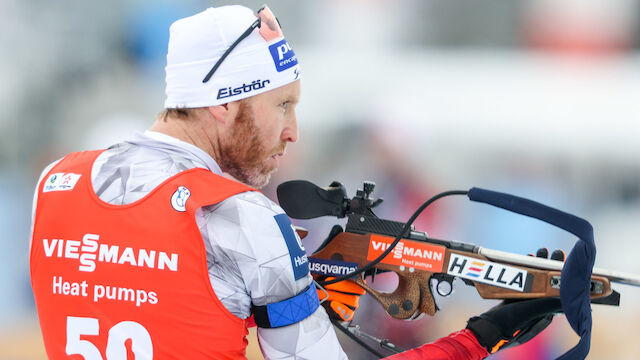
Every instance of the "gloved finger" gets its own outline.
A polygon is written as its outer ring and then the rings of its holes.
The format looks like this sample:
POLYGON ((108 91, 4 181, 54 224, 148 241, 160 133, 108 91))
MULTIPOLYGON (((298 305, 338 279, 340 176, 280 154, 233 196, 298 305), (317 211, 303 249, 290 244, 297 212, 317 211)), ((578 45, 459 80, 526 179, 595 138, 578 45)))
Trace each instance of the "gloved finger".
POLYGON ((545 247, 541 248, 540 248, 537 250, 536 257, 545 258, 545 259, 548 258, 549 254, 549 250, 545 247))
POLYGON ((349 321, 353 318, 354 314, 354 310, 353 310, 341 303, 337 301, 330 301, 328 307, 326 307, 328 312, 330 312, 329 316, 333 315, 331 313, 339 318, 343 321, 349 321))
POLYGON ((320 301, 324 301, 329 295, 327 290, 326 292, 319 289, 317 289, 317 293, 320 301))
POLYGON ((566 253, 561 249, 556 249, 551 255, 551 259, 554 260, 563 261, 563 263, 566 259, 566 253))
POLYGON ((345 294, 345 293, 328 290, 329 295, 328 300, 331 301, 336 301, 348 306, 352 307, 354 309, 359 306, 359 295, 345 294))
POLYGON ((345 294, 345 293, 328 290, 326 292, 318 289, 317 291, 318 295, 320 301, 327 301, 325 300, 333 301, 337 301, 342 303, 347 306, 348 306, 355 310, 359 305, 359 295, 345 294))
MULTIPOLYGON (((346 293, 362 295, 366 292, 364 288, 361 287, 354 282, 349 280, 346 280, 324 286, 328 290, 333 290, 342 292, 346 293)), ((334 277, 329 277, 325 280, 329 281, 334 279, 334 277)))

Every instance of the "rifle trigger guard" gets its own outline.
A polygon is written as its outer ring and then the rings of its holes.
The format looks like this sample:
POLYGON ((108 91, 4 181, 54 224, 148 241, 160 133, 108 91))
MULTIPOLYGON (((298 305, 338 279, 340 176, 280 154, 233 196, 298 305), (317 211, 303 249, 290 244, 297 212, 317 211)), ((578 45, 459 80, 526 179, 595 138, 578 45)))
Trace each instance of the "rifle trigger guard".
MULTIPOLYGON (((453 282, 455 278, 449 275, 445 274, 434 274, 431 279, 435 281, 435 289, 438 294, 443 297, 450 296, 454 291, 455 287, 453 282)), ((433 285, 433 281, 431 284, 433 285)))
POLYGON ((317 289, 321 290, 324 294, 324 296, 322 300, 320 300, 320 304, 321 304, 327 300, 329 296, 329 294, 327 290, 322 286, 314 279, 313 281, 315 284, 317 289))

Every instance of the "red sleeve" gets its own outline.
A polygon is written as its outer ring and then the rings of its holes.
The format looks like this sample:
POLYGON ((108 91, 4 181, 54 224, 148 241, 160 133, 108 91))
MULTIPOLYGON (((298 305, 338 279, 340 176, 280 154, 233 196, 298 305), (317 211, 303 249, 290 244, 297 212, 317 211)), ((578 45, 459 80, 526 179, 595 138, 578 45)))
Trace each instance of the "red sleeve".
POLYGON ((387 360, 481 360, 489 355, 486 349, 480 345, 472 331, 467 329, 453 333, 434 342, 385 358, 387 360))
POLYGON ((245 320, 247 328, 256 327, 257 325, 255 321, 253 313, 252 315, 251 313, 250 317, 245 320))

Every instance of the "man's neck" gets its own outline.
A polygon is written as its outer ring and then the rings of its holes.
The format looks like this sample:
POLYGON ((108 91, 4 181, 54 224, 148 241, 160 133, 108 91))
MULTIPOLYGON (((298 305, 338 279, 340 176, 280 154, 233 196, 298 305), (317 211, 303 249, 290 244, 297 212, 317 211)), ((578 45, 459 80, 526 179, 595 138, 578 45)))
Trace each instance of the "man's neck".
POLYGON ((216 162, 220 161, 217 137, 217 133, 205 128, 204 122, 199 119, 187 120, 168 118, 166 120, 158 119, 149 130, 165 134, 191 144, 199 148, 211 156, 216 162))

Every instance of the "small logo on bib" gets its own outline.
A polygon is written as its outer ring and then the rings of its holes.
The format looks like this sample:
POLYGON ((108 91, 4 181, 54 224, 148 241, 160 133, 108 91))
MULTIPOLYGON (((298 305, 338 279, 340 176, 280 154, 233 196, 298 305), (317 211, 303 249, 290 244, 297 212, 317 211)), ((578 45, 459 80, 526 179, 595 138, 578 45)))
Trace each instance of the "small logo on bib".
POLYGON ((82 174, 68 173, 56 173, 50 175, 47 179, 42 191, 44 192, 59 191, 68 191, 73 189, 80 178, 82 174))
POLYGON ((177 211, 182 212, 186 212, 186 203, 190 195, 190 190, 183 186, 179 186, 177 190, 173 194, 171 198, 171 204, 173 208, 177 211))

